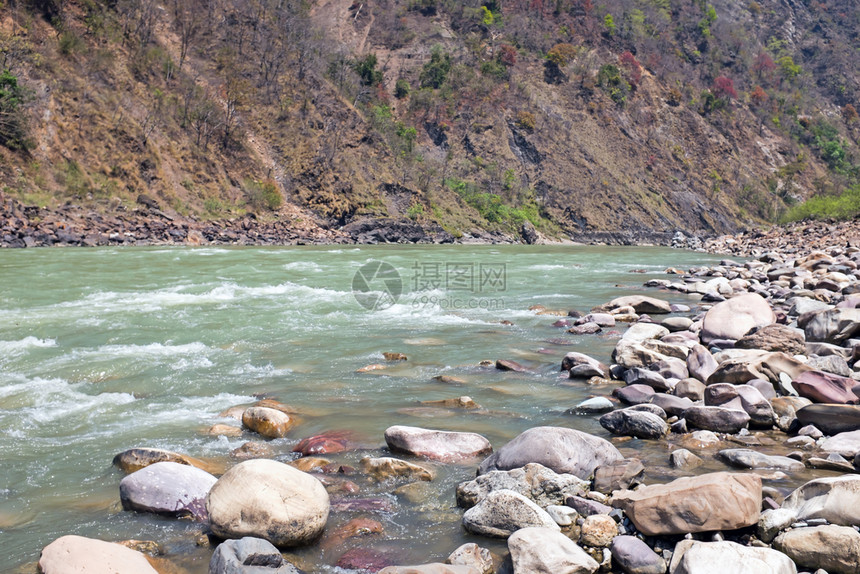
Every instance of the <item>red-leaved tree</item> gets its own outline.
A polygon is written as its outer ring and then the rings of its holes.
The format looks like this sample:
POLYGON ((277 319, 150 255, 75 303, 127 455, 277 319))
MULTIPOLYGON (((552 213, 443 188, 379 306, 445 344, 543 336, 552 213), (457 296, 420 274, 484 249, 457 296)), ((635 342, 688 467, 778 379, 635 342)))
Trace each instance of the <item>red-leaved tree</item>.
POLYGON ((503 44, 499 49, 498 56, 498 61, 507 67, 511 67, 515 65, 517 60, 517 51, 515 47, 511 45, 507 44, 503 44))
POLYGON ((726 100, 737 99, 737 93, 734 87, 733 80, 724 76, 720 76, 715 79, 712 91, 714 95, 718 98, 726 100))
POLYGON ((641 80, 642 74, 642 70, 641 66, 631 51, 625 51, 620 55, 619 60, 621 65, 627 73, 629 82, 634 88, 638 86, 641 80))

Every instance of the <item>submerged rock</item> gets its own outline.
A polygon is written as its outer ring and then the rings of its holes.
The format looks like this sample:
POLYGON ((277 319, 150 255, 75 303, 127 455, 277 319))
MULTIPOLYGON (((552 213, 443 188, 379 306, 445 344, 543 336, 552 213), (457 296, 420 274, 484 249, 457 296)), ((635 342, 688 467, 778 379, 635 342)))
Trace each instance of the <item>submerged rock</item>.
POLYGON ((365 457, 361 459, 361 467, 367 474, 377 480, 381 481, 389 479, 403 478, 413 480, 429 481, 433 480, 433 473, 428 469, 419 465, 405 461, 389 457, 381 457, 377 458, 365 457))

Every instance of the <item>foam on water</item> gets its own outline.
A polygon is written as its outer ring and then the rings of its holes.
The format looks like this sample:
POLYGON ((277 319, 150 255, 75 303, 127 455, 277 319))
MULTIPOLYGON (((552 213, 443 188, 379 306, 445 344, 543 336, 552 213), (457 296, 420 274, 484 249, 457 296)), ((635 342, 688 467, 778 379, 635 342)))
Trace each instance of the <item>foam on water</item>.
POLYGON ((0 387, 0 399, 3 410, 0 410, 0 427, 14 426, 18 428, 37 427, 44 426, 60 420, 69 421, 79 414, 84 414, 91 419, 115 406, 128 404, 136 400, 132 394, 111 392, 92 394, 84 391, 93 389, 86 383, 71 383, 65 379, 36 377, 32 379, 20 374, 9 374, 8 378, 12 383, 0 387))
POLYGON ((263 365, 254 365, 250 363, 246 363, 242 365, 238 365, 231 370, 229 374, 236 376, 248 376, 254 378, 264 378, 282 376, 291 374, 293 371, 287 367, 277 368, 270 363, 263 365))
POLYGON ((296 261, 284 265, 283 269, 291 271, 307 271, 318 272, 323 271, 323 267, 316 263, 312 261, 296 261))
POLYGON ((34 348, 43 348, 56 347, 57 343, 55 339, 42 339, 32 336, 28 336, 23 339, 15 341, 0 341, 0 359, 10 356, 19 356, 34 348))

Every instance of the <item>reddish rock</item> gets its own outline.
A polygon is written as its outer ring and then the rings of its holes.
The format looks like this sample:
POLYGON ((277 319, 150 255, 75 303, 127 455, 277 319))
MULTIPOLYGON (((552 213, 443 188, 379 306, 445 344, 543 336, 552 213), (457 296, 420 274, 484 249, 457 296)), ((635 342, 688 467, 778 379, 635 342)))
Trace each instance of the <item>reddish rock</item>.
POLYGON ((792 385, 799 395, 818 403, 847 404, 854 404, 858 402, 858 397, 851 390, 857 383, 852 379, 821 371, 809 371, 801 374, 792 381, 792 385))
POLYGON ((403 561, 405 551, 398 551, 391 549, 357 548, 353 548, 344 553, 338 560, 334 566, 349 570, 355 570, 371 572, 377 572, 388 566, 393 566, 403 561))
POLYGON ((329 454, 350 450, 353 436, 352 431, 342 430, 337 431, 330 431, 303 439, 293 448, 293 452, 297 452, 305 456, 329 454))

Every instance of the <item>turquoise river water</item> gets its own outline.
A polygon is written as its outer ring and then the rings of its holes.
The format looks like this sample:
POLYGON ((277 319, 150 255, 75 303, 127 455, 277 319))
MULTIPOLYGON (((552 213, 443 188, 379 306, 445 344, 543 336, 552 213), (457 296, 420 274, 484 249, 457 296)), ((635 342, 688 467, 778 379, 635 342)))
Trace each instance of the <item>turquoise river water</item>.
MULTIPOLYGON (((666 266, 684 267, 716 261, 709 255, 658 248, 480 246, 332 247, 271 248, 135 248, 10 250, 0 252, 0 571, 31 571, 42 547, 59 536, 72 533, 111 540, 155 540, 178 572, 205 572, 212 549, 194 543, 202 527, 190 521, 121 511, 118 488, 122 473, 110 464, 114 454, 135 446, 172 449, 225 467, 235 463, 229 453, 255 436, 231 438, 206 435, 209 425, 232 422, 218 414, 228 408, 269 396, 293 406, 302 414, 287 438, 270 441, 275 457, 286 461, 299 439, 330 430, 351 430, 363 449, 330 458, 356 467, 361 456, 386 454, 383 431, 393 423, 483 433, 497 448, 528 427, 546 424, 568 426, 609 437, 594 418, 564 414, 565 410, 593 394, 610 394, 612 387, 593 389, 558 374, 563 354, 576 349, 608 362, 614 335, 573 336, 551 325, 558 317, 538 314, 529 307, 585 311, 618 295, 649 292, 640 287, 648 278, 663 277, 666 266), (420 406, 419 402, 457 397, 467 394, 484 408, 476 412, 420 406), (533 370, 529 373, 508 373, 477 365, 482 359, 512 358, 533 370), (382 363, 384 351, 404 353, 409 358, 377 372, 355 373, 364 365, 382 363), (458 384, 439 383, 437 374, 461 378, 458 384)), ((463 464, 436 465, 437 479, 407 496, 392 493, 398 484, 373 484, 358 475, 349 477, 361 488, 357 496, 382 496, 391 502, 388 510, 367 514, 384 524, 385 533, 356 543, 392 552, 405 564, 438 561, 467 539, 498 549, 500 543, 471 537, 463 531, 454 498, 455 484, 473 476, 478 460, 463 464)), ((328 543, 326 536, 316 544, 290 554, 295 563, 311 572, 337 572, 333 565, 351 542, 328 543)), ((666 467, 667 445, 636 440, 620 443, 621 450, 646 458, 651 475, 666 467)), ((334 512, 329 519, 328 533, 358 513, 334 512)), ((657 296, 694 305, 685 295, 664 293, 657 296)))

